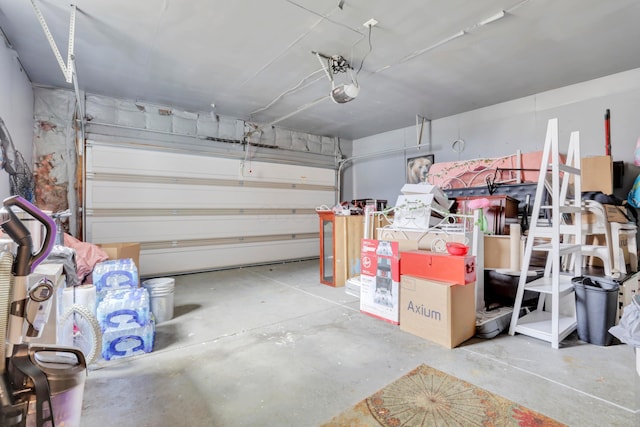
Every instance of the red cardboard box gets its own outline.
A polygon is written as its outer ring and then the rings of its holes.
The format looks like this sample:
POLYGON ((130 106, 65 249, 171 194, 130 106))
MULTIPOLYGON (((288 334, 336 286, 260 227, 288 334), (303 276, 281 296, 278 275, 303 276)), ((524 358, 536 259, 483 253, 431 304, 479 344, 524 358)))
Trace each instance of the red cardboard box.
POLYGON ((429 340, 449 348, 453 348, 475 335, 476 325, 475 292, 475 283, 461 285, 401 275, 400 307, 400 329, 429 340))
POLYGON ((361 266, 360 311, 397 325, 399 321, 398 311, 400 274, 399 263, 399 242, 394 242, 369 239, 362 239, 361 256, 361 266))
POLYGON ((422 250, 415 250, 413 251, 401 252, 401 275, 407 275, 427 279, 460 284, 467 284, 476 281, 475 257, 467 255, 463 256, 455 256, 444 253, 439 253, 422 250))

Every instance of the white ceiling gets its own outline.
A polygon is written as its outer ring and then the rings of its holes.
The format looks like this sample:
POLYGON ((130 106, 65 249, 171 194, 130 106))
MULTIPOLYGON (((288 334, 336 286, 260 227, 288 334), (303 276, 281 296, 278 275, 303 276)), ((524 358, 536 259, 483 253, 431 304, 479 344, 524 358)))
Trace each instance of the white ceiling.
MULTIPOLYGON (((161 104, 196 112, 211 111, 212 101, 218 114, 323 135, 354 139, 414 124, 417 115, 435 119, 578 82, 640 67, 640 0, 343 0, 306 0, 77 0, 74 53, 80 89, 90 93, 161 104), (329 99, 330 83, 313 51, 346 57, 356 70, 365 59, 357 79, 361 89, 359 96, 349 103, 337 104, 329 99), (372 17, 379 22, 371 31, 371 51, 368 55, 368 29, 362 25, 372 17), (505 17, 485 25, 479 23, 505 10, 505 17), (444 42, 463 30, 465 35, 444 42)), ((33 83, 58 87, 73 88, 67 84, 29 0, 0 0, 0 25, 33 83)), ((63 56, 67 57, 71 9, 69 0, 35 0, 63 56)), ((338 74, 342 82, 347 74, 338 74)))

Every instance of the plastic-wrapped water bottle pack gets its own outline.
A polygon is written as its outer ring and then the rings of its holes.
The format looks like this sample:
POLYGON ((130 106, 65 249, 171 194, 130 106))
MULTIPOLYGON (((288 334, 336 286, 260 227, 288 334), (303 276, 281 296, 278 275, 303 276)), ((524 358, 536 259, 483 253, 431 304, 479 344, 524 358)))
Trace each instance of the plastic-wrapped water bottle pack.
POLYGON ((103 332, 102 345, 102 357, 106 360, 128 357, 133 355, 151 352, 153 347, 155 329, 153 321, 141 326, 136 323, 125 329, 114 329, 103 332))
POLYGON ((102 357, 106 360, 131 356, 137 354, 151 352, 153 348, 155 329, 155 323, 150 310, 150 297, 147 289, 138 287, 139 283, 137 268, 132 259, 120 259, 101 262, 94 267, 93 280, 96 287, 98 303, 96 313, 102 332, 102 357))
POLYGON ((135 288, 139 286, 138 271, 133 259, 129 258, 125 259, 110 260, 98 263, 94 268, 93 273, 93 282, 98 292, 110 290, 114 290, 120 288, 135 288))
POLYGON ((149 294, 146 288, 131 288, 129 289, 118 289, 105 292, 97 308, 97 319, 103 332, 118 329, 125 329, 135 323, 141 327, 150 322, 150 311, 149 294))

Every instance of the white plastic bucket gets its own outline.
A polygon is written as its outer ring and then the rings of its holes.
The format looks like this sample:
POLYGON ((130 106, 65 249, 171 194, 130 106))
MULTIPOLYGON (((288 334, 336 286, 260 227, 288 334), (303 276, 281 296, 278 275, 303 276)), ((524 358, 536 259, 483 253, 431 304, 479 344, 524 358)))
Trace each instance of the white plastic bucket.
POLYGON ((155 318, 157 324, 173 319, 174 300, 175 279, 163 277, 165 278, 156 278, 143 281, 143 286, 146 288, 150 296, 150 308, 155 318))

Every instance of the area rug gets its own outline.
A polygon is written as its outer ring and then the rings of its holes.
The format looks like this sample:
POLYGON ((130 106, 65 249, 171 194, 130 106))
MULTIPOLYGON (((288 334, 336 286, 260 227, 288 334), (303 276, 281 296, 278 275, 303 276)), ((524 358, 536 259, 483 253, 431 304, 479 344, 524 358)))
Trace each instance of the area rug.
POLYGON ((402 427, 433 426, 519 426, 524 427, 547 426, 556 427, 565 425, 539 413, 423 364, 364 400, 325 423, 322 427, 344 426, 355 427, 384 426, 402 427))

